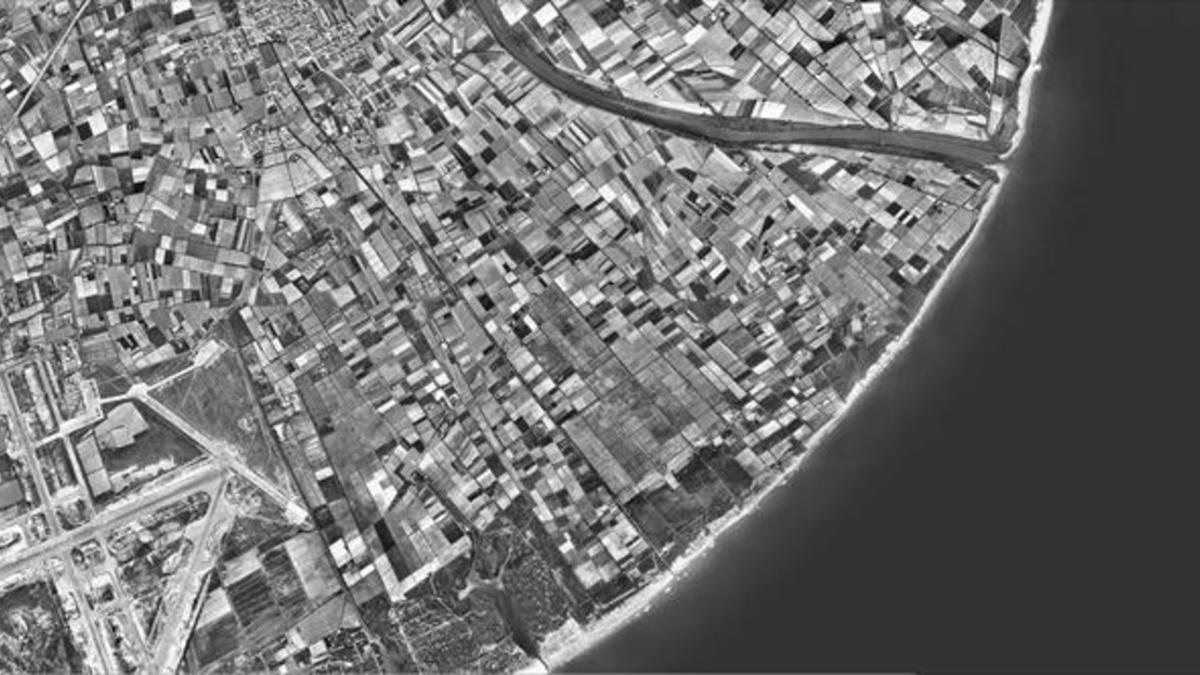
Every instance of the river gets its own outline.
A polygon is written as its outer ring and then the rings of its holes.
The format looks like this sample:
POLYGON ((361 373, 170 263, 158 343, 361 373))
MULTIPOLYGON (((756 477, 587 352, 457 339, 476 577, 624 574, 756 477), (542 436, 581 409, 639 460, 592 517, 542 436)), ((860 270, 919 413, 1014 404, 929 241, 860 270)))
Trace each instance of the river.
POLYGON ((1200 600, 1196 446, 1191 393, 1196 342, 1181 336, 1194 306, 1190 232, 1198 227, 1190 198, 1200 192, 1188 165, 1200 150, 1195 75, 1180 71, 1197 60, 1200 2, 1058 0, 1024 140, 1011 165, 1012 173, 970 253, 911 342, 785 488, 718 540, 712 552, 648 612, 567 665, 570 671, 697 671, 1081 668, 1142 670, 1151 666, 1200 665, 1196 641, 1200 600))
POLYGON ((634 99, 599 87, 558 68, 535 49, 527 32, 506 22, 498 0, 479 0, 472 5, 498 44, 533 75, 559 93, 587 105, 602 109, 625 118, 685 136, 733 147, 799 143, 876 151, 911 157, 941 159, 970 170, 990 175, 989 167, 1008 146, 1004 143, 972 140, 931 132, 882 129, 858 125, 831 126, 791 120, 735 117, 687 112, 664 107, 658 104, 634 99))

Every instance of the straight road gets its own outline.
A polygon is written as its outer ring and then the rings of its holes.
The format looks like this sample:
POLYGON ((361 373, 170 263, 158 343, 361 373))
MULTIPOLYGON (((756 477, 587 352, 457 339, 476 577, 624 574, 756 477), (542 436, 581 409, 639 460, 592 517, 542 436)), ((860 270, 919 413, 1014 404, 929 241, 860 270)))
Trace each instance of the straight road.
POLYGON ((201 608, 200 597, 208 577, 207 572, 215 563, 220 551, 217 544, 235 515, 223 495, 219 493, 210 507, 199 533, 193 541, 193 548, 188 558, 186 568, 178 570, 170 577, 168 589, 164 593, 164 606, 161 626, 153 643, 153 652, 148 661, 149 673, 171 673, 176 672, 194 622, 201 608))
POLYGON ((18 123, 23 109, 32 97, 45 74, 65 44, 68 38, 83 15, 91 6, 93 0, 83 0, 57 42, 45 56, 33 81, 26 87, 26 91, 18 104, 14 109, 12 117, 5 121, 0 136, 7 136, 8 132, 18 123))
POLYGON ((277 503, 284 509, 287 517, 295 523, 303 522, 308 516, 308 511, 298 499, 251 469, 240 456, 236 448, 230 444, 210 437, 193 426, 186 420, 158 400, 148 394, 146 388, 133 388, 129 396, 144 404, 163 419, 190 438, 219 462, 252 484, 277 503))
MULTIPOLYGON (((51 496, 36 450, 40 443, 34 441, 18 405, 8 377, 3 377, 0 383, 0 394, 6 398, 5 404, 13 413, 9 428, 16 432, 16 446, 22 450, 40 503, 39 507, 44 513, 52 538, 56 537, 62 532, 51 496)), ((37 368, 37 361, 32 364, 37 368)))
POLYGON ((751 147, 767 145, 804 144, 834 147, 940 161, 994 178, 996 173, 991 167, 1000 162, 1000 155, 1008 149, 1006 145, 995 142, 971 140, 932 132, 883 129, 860 125, 828 126, 799 121, 700 114, 680 111, 625 96, 615 91, 605 89, 566 73, 550 62, 532 42, 531 37, 523 28, 508 23, 495 0, 475 0, 467 4, 474 7, 498 45, 544 84, 576 102, 678 135, 698 139, 723 147, 751 147))
POLYGON ((197 490, 206 490, 218 485, 224 473, 219 465, 206 463, 184 472, 181 476, 155 487, 128 503, 104 512, 82 527, 61 534, 51 539, 18 552, 14 557, 0 561, 0 578, 4 578, 49 555, 65 555, 71 548, 149 513, 155 508, 168 502, 180 499, 197 490))
POLYGON ((177 430, 187 436, 214 459, 255 486, 284 509, 287 517, 295 523, 303 522, 308 516, 308 510, 299 500, 250 468, 233 445, 211 437, 198 429, 177 413, 152 396, 149 392, 174 378, 201 365, 195 364, 152 387, 144 383, 135 384, 126 393, 102 399, 105 404, 131 399, 140 402, 177 430))

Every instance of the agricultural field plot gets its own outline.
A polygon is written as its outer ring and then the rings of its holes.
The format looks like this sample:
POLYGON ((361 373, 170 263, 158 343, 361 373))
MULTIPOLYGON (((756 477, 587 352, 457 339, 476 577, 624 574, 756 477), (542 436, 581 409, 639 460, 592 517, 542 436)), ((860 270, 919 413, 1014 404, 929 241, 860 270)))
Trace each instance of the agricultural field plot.
POLYGON ((237 625, 231 614, 218 623, 219 631, 195 634, 192 654, 203 658, 185 663, 182 672, 270 672, 371 673, 412 672, 412 668, 389 668, 381 666, 379 647, 360 617, 352 601, 342 595, 332 598, 298 621, 287 636, 278 636, 244 651, 234 650, 238 643, 237 625), (212 654, 226 654, 217 660, 211 660, 212 654))
MULTIPOLYGON (((335 571, 327 560, 319 535, 310 532, 281 537, 285 532, 278 530, 258 544, 247 547, 245 537, 238 536, 238 531, 256 518, 241 516, 223 543, 223 554, 210 581, 191 642, 187 650, 185 671, 206 668, 235 654, 258 652, 272 636, 281 635, 332 598, 341 596, 342 590, 335 571)), ((269 525, 264 521, 262 530, 265 535, 269 525)), ((336 630, 332 625, 324 634, 336 630)))
POLYGON ((257 403, 247 387, 243 369, 236 353, 231 350, 226 351, 206 365, 179 377, 155 391, 152 395, 208 436, 232 444, 251 469, 281 487, 290 488, 291 482, 286 467, 275 450, 260 423, 257 411, 257 403))
POLYGON ((18 586, 0 593, 0 673, 55 673, 80 672, 82 668, 82 655, 72 640, 61 603, 52 585, 44 580, 18 586))
POLYGON ((134 381, 115 360, 115 355, 111 353, 111 345, 105 342, 85 344, 81 348, 81 358, 83 362, 82 372, 84 376, 95 380, 100 397, 118 396, 126 393, 134 381))

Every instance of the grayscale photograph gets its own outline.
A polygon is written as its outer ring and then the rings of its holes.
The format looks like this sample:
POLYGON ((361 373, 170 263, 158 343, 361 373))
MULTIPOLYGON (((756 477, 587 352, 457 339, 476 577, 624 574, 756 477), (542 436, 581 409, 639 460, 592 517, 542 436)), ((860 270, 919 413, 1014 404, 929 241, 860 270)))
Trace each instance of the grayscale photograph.
POLYGON ((0 0, 0 675, 511 673, 739 673, 1200 672, 1200 470, 1194 333, 1200 149, 1200 0, 0 0))

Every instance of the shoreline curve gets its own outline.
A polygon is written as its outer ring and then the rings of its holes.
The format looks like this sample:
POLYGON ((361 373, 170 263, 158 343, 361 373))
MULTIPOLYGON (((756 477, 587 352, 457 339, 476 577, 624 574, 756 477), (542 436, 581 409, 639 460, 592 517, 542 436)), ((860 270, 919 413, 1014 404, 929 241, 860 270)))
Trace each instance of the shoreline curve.
POLYGON ((582 626, 570 621, 549 637, 540 661, 532 660, 518 672, 546 672, 560 668, 609 637, 652 608, 655 601, 672 591, 676 581, 683 581, 705 555, 716 547, 719 539, 747 517, 755 513, 766 499, 776 494, 803 466, 807 458, 822 447, 824 440, 837 429, 853 407, 911 341, 914 334, 924 323, 945 287, 975 249, 979 234, 990 221, 990 216, 1009 174, 1009 168, 1002 165, 1020 149, 1032 108, 1032 89, 1041 67, 1041 56, 1048 38, 1055 0, 1037 0, 1036 17, 1030 36, 1032 59, 1023 76, 1018 92, 1018 125, 1009 147, 986 167, 997 175, 997 183, 991 188, 975 222, 959 250, 933 287, 916 315, 899 336, 889 342, 881 355, 852 388, 833 417, 804 442, 808 446, 748 500, 708 525, 706 535, 692 543, 687 550, 653 581, 620 601, 611 611, 588 624, 582 626))

